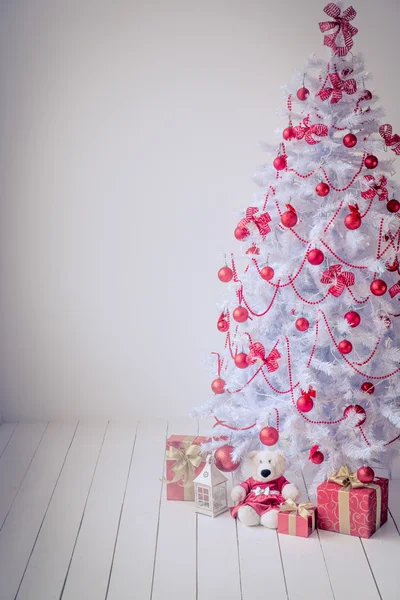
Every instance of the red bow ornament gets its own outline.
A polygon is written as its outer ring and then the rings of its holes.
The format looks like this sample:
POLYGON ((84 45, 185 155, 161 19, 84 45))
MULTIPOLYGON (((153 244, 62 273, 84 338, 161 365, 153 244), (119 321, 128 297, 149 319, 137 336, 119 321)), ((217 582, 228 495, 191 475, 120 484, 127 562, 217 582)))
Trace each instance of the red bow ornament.
POLYGON ((400 293, 400 279, 396 284, 392 286, 389 290, 390 297, 393 298, 398 294, 400 293))
POLYGON ((311 387, 313 386, 309 386, 308 392, 307 392, 302 389, 301 390, 301 395, 308 399, 316 398, 316 391, 311 387))
POLYGON ((320 143, 321 140, 316 140, 311 136, 315 135, 318 136, 323 137, 328 135, 328 126, 321 124, 316 124, 310 125, 309 123, 310 119, 309 115, 303 119, 303 123, 293 128, 296 139, 300 140, 304 138, 308 144, 313 145, 320 143))
POLYGON ((394 151, 396 155, 400 155, 400 136, 397 134, 392 135, 393 130, 391 124, 384 124, 379 128, 379 132, 381 136, 384 140, 387 147, 391 147, 393 151, 394 151))
POLYGON ((270 354, 265 358, 265 351, 264 347, 259 341, 250 345, 249 352, 247 356, 247 360, 248 364, 255 364, 259 359, 266 364, 268 372, 273 372, 277 370, 279 366, 276 360, 281 357, 280 353, 276 348, 270 352, 270 354))
POLYGON ((326 284, 334 284, 329 288, 329 292, 335 297, 340 297, 346 287, 354 285, 355 281, 355 275, 351 272, 342 272, 342 266, 338 264, 339 265, 334 265, 324 272, 320 281, 326 284))
POLYGON ((379 177, 378 182, 373 175, 365 175, 364 178, 366 181, 364 182, 368 184, 368 188, 365 192, 361 192, 361 196, 365 199, 373 199, 377 194, 380 201, 387 201, 388 199, 387 178, 382 175, 379 177))
POLYGON ((319 451, 319 446, 317 445, 315 445, 311 447, 309 454, 309 460, 312 459, 312 458, 317 451, 319 451))
POLYGON ((398 257, 396 256, 394 260, 393 264, 391 264, 388 262, 385 263, 385 265, 386 269, 390 272, 395 272, 397 271, 400 275, 400 267, 398 257))
POLYGON ((357 14, 355 10, 352 6, 349 7, 341 13, 341 8, 334 3, 329 3, 324 9, 325 13, 334 20, 319 23, 320 31, 324 33, 333 29, 336 31, 324 36, 324 45, 330 47, 335 55, 342 56, 346 56, 353 46, 354 43, 352 38, 358 33, 358 29, 351 24, 350 21, 354 20, 357 14), (338 44, 338 38, 339 33, 340 35, 339 42, 343 42, 343 45, 338 44))
POLYGON ((247 226, 250 223, 254 223, 259 231, 260 235, 264 237, 266 235, 271 231, 269 224, 271 218, 268 212, 262 214, 257 216, 258 208, 254 207, 247 208, 245 217, 238 223, 237 227, 246 230, 245 235, 247 236, 251 233, 247 226))
POLYGON ((329 73, 329 78, 331 82, 332 87, 324 87, 319 91, 317 95, 324 101, 331 97, 331 103, 334 104, 338 103, 342 98, 344 93, 351 95, 357 91, 357 87, 355 79, 342 80, 337 72, 329 73))

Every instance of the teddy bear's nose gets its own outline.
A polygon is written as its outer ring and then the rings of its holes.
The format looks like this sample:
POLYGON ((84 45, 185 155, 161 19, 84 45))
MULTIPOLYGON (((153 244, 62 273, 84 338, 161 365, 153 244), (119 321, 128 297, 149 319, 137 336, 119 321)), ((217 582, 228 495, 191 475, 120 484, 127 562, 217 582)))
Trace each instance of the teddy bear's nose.
POLYGON ((271 471, 267 469, 263 469, 261 472, 261 476, 264 477, 268 477, 271 473, 271 471))

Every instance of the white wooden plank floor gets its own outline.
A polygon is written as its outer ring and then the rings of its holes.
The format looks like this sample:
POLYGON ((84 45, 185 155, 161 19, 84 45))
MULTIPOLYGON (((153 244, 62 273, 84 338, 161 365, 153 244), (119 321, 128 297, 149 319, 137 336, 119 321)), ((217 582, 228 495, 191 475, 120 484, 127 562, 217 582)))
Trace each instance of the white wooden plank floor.
MULTIPOLYGON (((0 426, 0 600, 226 600, 263 600, 269 596, 277 600, 347 600, 349 596, 366 600, 398 600, 400 596, 400 570, 397 565, 400 554, 400 477, 390 481, 390 521, 368 541, 323 531, 316 531, 310 539, 295 538, 260 528, 246 528, 232 519, 227 512, 214 520, 194 513, 193 503, 167 502, 162 481, 166 438, 170 433, 205 434, 204 425, 188 420, 131 423, 64 423, 4 424, 0 426)), ((303 479, 297 482, 306 501, 311 474, 305 471, 303 479)))

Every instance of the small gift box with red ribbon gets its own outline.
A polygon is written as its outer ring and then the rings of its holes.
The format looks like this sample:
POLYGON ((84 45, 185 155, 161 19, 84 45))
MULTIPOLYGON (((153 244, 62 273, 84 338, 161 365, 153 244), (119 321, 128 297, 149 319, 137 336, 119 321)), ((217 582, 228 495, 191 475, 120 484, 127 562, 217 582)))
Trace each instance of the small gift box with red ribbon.
POLYGON ((317 489, 318 521, 318 528, 364 538, 369 538, 387 521, 388 507, 388 479, 379 477, 375 478, 373 482, 366 484, 359 481, 356 473, 352 473, 349 468, 345 465, 332 475, 329 480, 319 485, 317 489))
POLYGON ((205 436, 197 436, 171 435, 167 440, 166 451, 166 478, 165 478, 167 498, 169 500, 194 501, 194 486, 193 481, 204 468, 206 457, 201 455, 200 445, 210 440, 205 436))
POLYGON ((299 537, 309 537, 315 529, 317 519, 316 508, 313 504, 309 503, 296 504, 293 500, 289 499, 281 506, 278 516, 278 533, 286 534, 299 537))

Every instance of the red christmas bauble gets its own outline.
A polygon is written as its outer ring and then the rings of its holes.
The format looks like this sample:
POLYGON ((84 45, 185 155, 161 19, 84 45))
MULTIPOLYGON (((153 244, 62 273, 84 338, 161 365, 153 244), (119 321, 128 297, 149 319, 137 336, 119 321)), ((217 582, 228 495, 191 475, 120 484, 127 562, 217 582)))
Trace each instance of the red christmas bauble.
POLYGON ((370 287, 371 293, 377 296, 381 296, 385 294, 387 290, 387 285, 384 280, 380 279, 376 279, 371 283, 370 287))
POLYGON ((375 476, 374 470, 371 467, 365 466, 361 467, 357 470, 357 476, 360 481, 361 482, 367 484, 371 483, 374 480, 375 476))
POLYGON ((245 239, 249 234, 249 230, 248 232, 247 228, 241 227, 237 227, 234 232, 234 235, 237 240, 241 241, 245 239))
POLYGON ((310 459, 314 464, 321 464, 324 460, 324 456, 322 452, 318 450, 313 453, 310 459))
POLYGON ((305 101, 308 97, 310 93, 308 89, 305 87, 301 87, 297 92, 297 98, 301 101, 305 101))
POLYGON ((279 156, 274 159, 273 164, 274 168, 279 171, 285 169, 287 165, 287 162, 285 157, 283 156, 279 156))
POLYGON ((279 434, 276 428, 267 426, 261 429, 259 436, 261 441, 264 445, 271 446, 276 444, 279 438, 279 434))
POLYGON ((262 268, 260 272, 262 278, 267 281, 271 280, 274 276, 274 272, 273 268, 269 267, 270 266, 266 266, 262 268))
POLYGON ((225 390, 225 381, 219 377, 212 382, 211 387, 212 391, 216 394, 223 394, 225 390))
POLYGON ((250 254, 257 255, 260 253, 260 252, 258 247, 254 244, 246 251, 247 256, 248 255, 250 254))
POLYGON ((373 155, 370 155, 366 157, 364 162, 367 169, 373 169, 377 167, 379 162, 377 157, 373 155))
POLYGON ((229 329, 229 324, 227 320, 225 319, 219 319, 217 323, 217 327, 220 332, 227 332, 229 329))
POLYGON ((303 332, 309 329, 309 321, 305 318, 298 318, 295 323, 295 326, 299 331, 303 332))
POLYGON ((234 320, 241 323, 246 321, 248 318, 248 313, 247 309, 241 306, 235 308, 232 314, 234 320))
POLYGON ((350 341, 346 340, 342 340, 338 345, 339 352, 342 354, 348 354, 352 351, 353 347, 350 341))
POLYGON ((351 413, 355 413, 359 415, 359 420, 356 425, 356 426, 360 426, 365 422, 366 418, 366 413, 363 407, 359 405, 350 405, 345 408, 343 415, 346 419, 351 413))
POLYGON ((372 98, 372 93, 368 90, 364 90, 363 97, 366 100, 371 100, 372 98))
POLYGON ((374 385, 370 382, 363 382, 361 386, 361 390, 369 394, 373 394, 375 390, 375 389, 374 385))
POLYGON ((345 217, 344 222, 345 226, 350 230, 354 230, 358 229, 361 225, 362 221, 360 214, 356 212, 351 212, 345 217))
POLYGON ((297 215, 294 211, 290 210, 286 210, 281 216, 281 223, 286 227, 290 228, 296 225, 298 221, 298 219, 297 215))
POLYGON ((234 450, 233 446, 229 445, 224 445, 219 448, 215 451, 214 458, 216 467, 221 471, 226 472, 230 472, 235 471, 238 467, 241 461, 237 462, 233 461, 232 457, 232 453, 234 450))
POLYGON ((345 135, 343 139, 343 143, 345 147, 349 148, 353 148, 357 143, 357 138, 354 134, 350 133, 346 135, 345 135))
POLYGON ((391 213, 397 213, 400 209, 400 205, 399 201, 395 199, 390 199, 392 200, 388 201, 386 208, 391 213))
POLYGON ((300 396, 298 399, 296 404, 298 409, 302 412, 308 412, 313 409, 314 404, 312 399, 308 396, 300 396))
POLYGON ((380 319, 382 319, 384 322, 387 330, 391 325, 391 321, 389 317, 387 316, 381 316, 380 319))
POLYGON ((324 255, 322 251, 318 249, 313 249, 308 253, 307 258, 308 262, 312 265, 316 266, 321 264, 324 260, 324 255))
POLYGON ((329 194, 330 190, 330 189, 329 185, 324 182, 319 182, 321 183, 318 183, 315 189, 318 196, 323 197, 327 196, 329 194))
POLYGON ((233 279, 233 274, 232 269, 227 266, 226 266, 219 269, 218 274, 218 278, 219 278, 221 282, 229 282, 233 279))
POLYGON ((355 311, 348 311, 344 316, 344 317, 352 328, 353 328, 357 327, 360 323, 361 319, 360 314, 355 311))
POLYGON ((291 126, 288 127, 284 129, 282 134, 284 139, 288 141, 293 140, 291 139, 295 138, 295 132, 293 127, 291 126))
POLYGON ((242 353, 237 354, 234 359, 235 364, 238 368, 243 369, 247 368, 249 365, 250 364, 246 361, 247 357, 247 354, 246 354, 242 352, 242 353))

